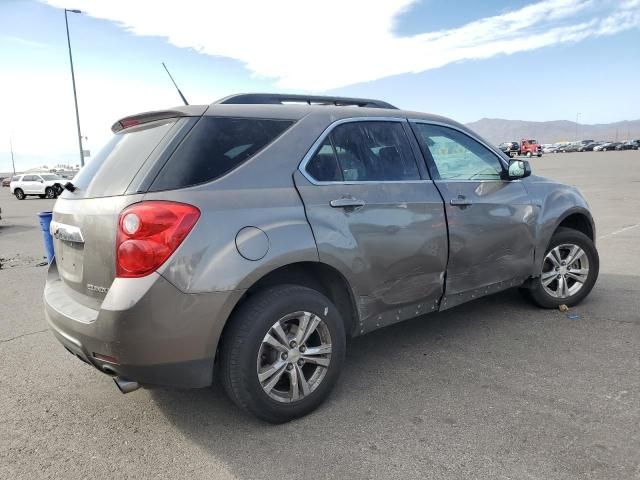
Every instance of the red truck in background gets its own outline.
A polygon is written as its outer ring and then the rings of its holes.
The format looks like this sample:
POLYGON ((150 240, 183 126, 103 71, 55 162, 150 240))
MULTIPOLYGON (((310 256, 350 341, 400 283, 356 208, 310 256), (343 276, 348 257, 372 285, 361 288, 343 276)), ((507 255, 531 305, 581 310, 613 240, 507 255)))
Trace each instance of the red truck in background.
POLYGON ((521 139, 520 146, 519 155, 525 155, 528 157, 535 155, 541 158, 542 154, 542 147, 538 144, 536 140, 528 139, 521 139))

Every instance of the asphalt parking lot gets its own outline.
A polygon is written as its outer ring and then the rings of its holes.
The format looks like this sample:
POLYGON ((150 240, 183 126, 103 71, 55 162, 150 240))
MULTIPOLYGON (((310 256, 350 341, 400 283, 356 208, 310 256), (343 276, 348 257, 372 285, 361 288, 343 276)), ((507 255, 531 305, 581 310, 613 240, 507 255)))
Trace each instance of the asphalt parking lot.
POLYGON ((308 417, 277 427, 250 418, 234 407, 219 390, 139 390, 126 396, 117 391, 112 381, 68 354, 47 330, 40 301, 46 268, 41 266, 43 249, 36 212, 52 209, 53 201, 34 198, 19 202, 9 195, 9 188, 0 189, 0 412, 0 478, 186 478, 231 479, 347 478, 640 479, 640 151, 553 154, 531 161, 534 173, 578 185, 589 201, 596 219, 601 266, 600 278, 591 295, 570 313, 539 310, 521 299, 517 291, 504 292, 436 315, 421 317, 350 341, 345 370, 330 400, 308 417))

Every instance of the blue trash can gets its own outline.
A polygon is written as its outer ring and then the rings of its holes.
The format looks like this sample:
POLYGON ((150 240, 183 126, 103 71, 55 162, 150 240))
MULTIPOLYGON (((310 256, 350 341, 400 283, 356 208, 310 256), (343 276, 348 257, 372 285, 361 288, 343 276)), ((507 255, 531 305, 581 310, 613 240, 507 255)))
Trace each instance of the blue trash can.
POLYGON ((52 212, 40 212, 38 215, 42 233, 46 251, 48 262, 50 264, 54 257, 53 239, 50 232, 50 225, 52 218, 52 212))

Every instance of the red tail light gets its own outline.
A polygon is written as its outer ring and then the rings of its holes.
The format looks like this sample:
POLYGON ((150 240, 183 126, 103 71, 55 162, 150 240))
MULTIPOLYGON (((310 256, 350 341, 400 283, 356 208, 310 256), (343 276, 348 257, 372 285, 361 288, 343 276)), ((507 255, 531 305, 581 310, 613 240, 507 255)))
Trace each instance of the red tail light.
POLYGON ((201 212, 195 207, 187 204, 165 201, 148 201, 132 205, 121 212, 118 221, 118 226, 116 246, 116 277, 142 277, 154 271, 163 264, 181 243, 193 227, 199 218, 201 212))

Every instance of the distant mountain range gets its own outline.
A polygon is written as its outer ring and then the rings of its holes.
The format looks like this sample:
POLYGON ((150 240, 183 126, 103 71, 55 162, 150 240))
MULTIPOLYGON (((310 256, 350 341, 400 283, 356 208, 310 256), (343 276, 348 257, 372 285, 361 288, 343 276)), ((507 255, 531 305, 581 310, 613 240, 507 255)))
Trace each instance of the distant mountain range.
POLYGON ((586 125, 564 120, 541 122, 485 118, 465 125, 496 145, 508 141, 519 141, 524 138, 535 139, 540 143, 546 143, 567 142, 585 139, 619 141, 630 139, 640 139, 640 120, 627 121, 605 124, 586 125))

